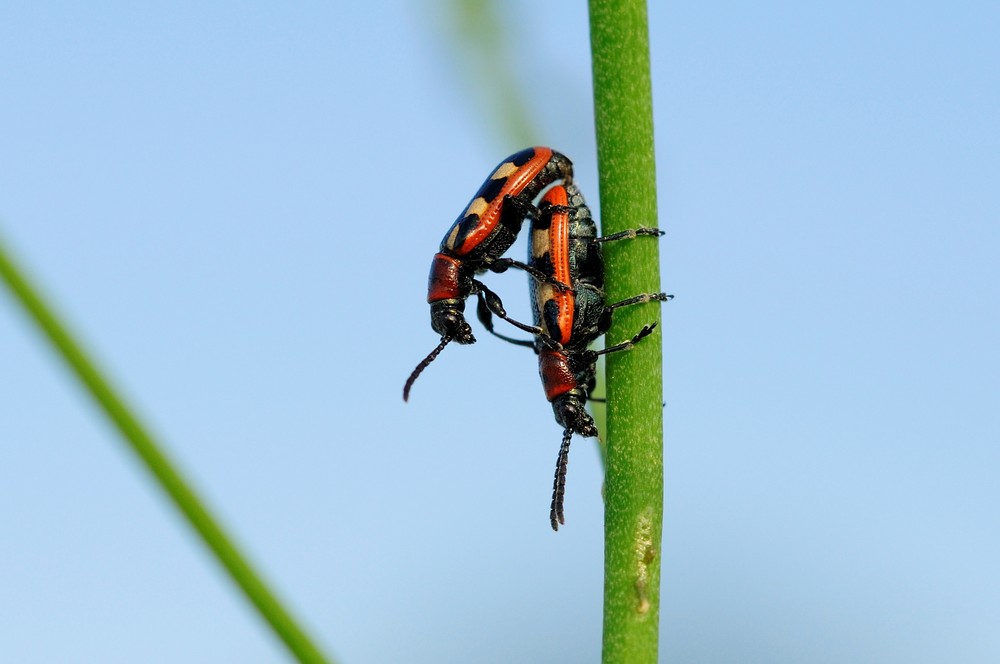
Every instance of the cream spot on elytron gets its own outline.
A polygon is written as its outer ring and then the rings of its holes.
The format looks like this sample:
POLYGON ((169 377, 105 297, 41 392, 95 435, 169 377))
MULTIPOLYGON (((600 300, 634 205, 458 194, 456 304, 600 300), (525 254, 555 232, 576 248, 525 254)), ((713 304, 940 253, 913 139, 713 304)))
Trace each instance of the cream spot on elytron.
POLYGON ((532 239, 532 252, 534 257, 541 257, 550 253, 550 244, 549 233, 544 230, 539 231, 533 231, 531 241, 532 239))
POLYGON ((455 224, 448 237, 445 243, 444 242, 445 246, 451 249, 456 249, 456 243, 460 229, 460 224, 455 224))
POLYGON ((491 176, 491 180, 497 180, 505 178, 509 176, 518 170, 517 166, 511 162, 506 162, 497 168, 497 169, 491 176))
POLYGON ((478 197, 472 201, 466 211, 465 216, 474 215, 481 216, 483 212, 487 209, 488 205, 487 201, 483 197, 478 197))

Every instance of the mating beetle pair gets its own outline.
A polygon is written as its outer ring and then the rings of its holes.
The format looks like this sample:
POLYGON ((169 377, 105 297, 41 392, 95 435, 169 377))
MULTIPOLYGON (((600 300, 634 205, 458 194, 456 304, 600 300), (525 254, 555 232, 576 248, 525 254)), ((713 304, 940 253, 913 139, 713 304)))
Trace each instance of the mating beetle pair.
POLYGON ((502 256, 515 241, 526 217, 538 215, 533 202, 543 188, 558 180, 571 181, 573 164, 563 155, 547 147, 535 147, 520 151, 501 162, 482 185, 467 207, 446 233, 432 262, 428 282, 428 302, 431 308, 431 326, 441 337, 441 342, 417 367, 404 386, 403 399, 407 400, 413 383, 419 375, 452 340, 460 344, 476 343, 471 328, 464 316, 465 300, 473 294, 478 295, 480 312, 492 304, 497 315, 505 318, 499 298, 474 276, 487 271, 502 272, 512 267, 534 272, 528 265, 502 256))
POLYGON ((498 166, 445 237, 431 267, 428 292, 433 329, 443 336, 439 345, 417 366, 404 387, 404 400, 417 377, 451 340, 466 344, 476 341, 463 315, 465 299, 475 293, 478 297, 477 315, 489 332, 515 344, 533 347, 539 358, 539 371, 546 395, 564 432, 556 466, 550 514, 553 529, 564 523, 563 506, 569 446, 573 433, 591 437, 599 433, 585 406, 595 383, 597 357, 603 354, 626 350, 651 333, 656 324, 647 325, 626 342, 595 352, 587 347, 610 328, 614 309, 645 302, 670 300, 665 293, 644 293, 610 305, 605 301, 602 243, 644 236, 661 236, 659 229, 642 228, 600 237, 582 194, 572 182, 572 165, 564 156, 548 148, 533 148, 514 154, 498 166), (487 270, 502 272, 514 266, 530 274, 534 326, 508 318, 499 297, 473 276, 487 270), (531 218, 528 265, 501 256, 513 242, 524 218, 531 218), (532 340, 512 339, 493 330, 493 314, 534 335, 532 340), (544 195, 537 209, 532 200, 547 186, 559 180, 544 195))

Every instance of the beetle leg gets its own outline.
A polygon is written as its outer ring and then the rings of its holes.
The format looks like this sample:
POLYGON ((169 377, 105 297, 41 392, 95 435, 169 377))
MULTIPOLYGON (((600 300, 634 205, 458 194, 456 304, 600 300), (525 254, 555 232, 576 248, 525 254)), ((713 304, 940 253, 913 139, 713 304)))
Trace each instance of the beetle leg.
POLYGON ((630 350, 634 345, 647 336, 656 328, 656 322, 643 327, 638 333, 629 340, 598 351, 592 351, 596 355, 602 355, 614 352, 625 351, 630 350))
POLYGON ((612 310, 626 306, 655 301, 670 301, 675 296, 664 293, 643 293, 621 301, 608 305, 607 308, 612 310))
POLYGON ((512 338, 495 331, 493 323, 493 312, 483 291, 477 293, 478 298, 477 307, 477 316, 487 331, 497 337, 515 345, 524 346, 533 348, 535 343, 531 340, 524 340, 512 338))
POLYGON ((512 267, 522 270, 541 283, 548 283, 553 285, 560 290, 572 290, 572 287, 555 279, 551 276, 540 270, 532 266, 514 259, 506 258, 501 258, 492 262, 488 267, 489 270, 496 273, 501 273, 512 267))
POLYGON ((639 236, 650 236, 659 237, 666 233, 658 228, 639 228, 637 229, 630 229, 606 236, 595 238, 595 241, 600 243, 626 239, 633 239, 639 236))

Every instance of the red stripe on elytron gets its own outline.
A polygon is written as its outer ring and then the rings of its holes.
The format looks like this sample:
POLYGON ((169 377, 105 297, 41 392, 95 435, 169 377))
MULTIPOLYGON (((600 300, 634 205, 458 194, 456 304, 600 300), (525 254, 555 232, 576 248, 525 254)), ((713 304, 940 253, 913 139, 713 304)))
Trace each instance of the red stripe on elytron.
MULTIPOLYGON (((554 279, 564 284, 573 286, 569 260, 569 214, 565 212, 556 212, 551 215, 549 231, 549 251, 554 279)), ((562 344, 569 343, 573 327, 575 300, 573 291, 551 287, 551 297, 557 306, 558 313, 557 318, 560 336, 558 340, 562 344)), ((555 206, 565 206, 569 203, 566 190, 562 185, 552 188, 542 199, 555 206)))
POLYGON ((488 206, 484 213, 480 215, 479 225, 463 239, 462 247, 467 247, 471 249, 477 247, 492 233, 499 221, 503 200, 506 195, 516 195, 522 192, 544 167, 552 157, 552 149, 545 147, 534 147, 535 153, 533 157, 518 168, 516 172, 508 178, 501 190, 493 200, 488 202, 488 206))

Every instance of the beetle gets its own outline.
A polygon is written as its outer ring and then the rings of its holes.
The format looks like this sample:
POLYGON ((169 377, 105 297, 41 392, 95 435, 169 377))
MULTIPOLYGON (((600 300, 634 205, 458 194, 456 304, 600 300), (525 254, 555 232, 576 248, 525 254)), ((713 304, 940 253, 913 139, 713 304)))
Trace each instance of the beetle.
POLYGON ((465 300, 473 294, 478 296, 480 315, 486 310, 529 332, 532 328, 507 317, 499 298, 474 276, 487 270, 499 273, 515 266, 543 280, 545 276, 527 264, 502 256, 514 242, 526 217, 533 218, 539 216, 534 201, 546 186, 558 181, 572 182, 572 162, 564 155, 550 148, 538 146, 522 150, 504 159, 492 172, 460 215, 445 234, 430 266, 427 301, 430 305, 431 326, 441 337, 440 343, 414 370, 404 385, 403 396, 405 402, 415 380, 449 343, 471 344, 476 342, 470 326, 464 316, 465 300))
MULTIPOLYGON (((654 330, 656 323, 645 326, 629 340, 601 350, 591 350, 588 346, 610 329, 614 311, 620 308, 653 301, 669 301, 673 296, 662 293, 644 293, 608 305, 604 291, 603 243, 645 236, 659 237, 664 233, 657 228, 639 228, 599 237, 590 211, 576 185, 568 183, 550 188, 539 205, 540 214, 532 221, 529 239, 529 264, 535 271, 531 277, 531 296, 534 321, 533 341, 514 339, 495 332, 489 323, 486 328, 495 335, 516 344, 533 347, 538 356, 539 372, 546 396, 552 405, 556 421, 565 428, 556 466, 549 521, 554 530, 565 523, 563 506, 570 441, 574 433, 587 437, 598 436, 598 430, 585 405, 596 384, 596 364, 599 356, 630 349, 654 330), (567 284, 569 289, 559 288, 555 284, 567 284)), ((481 308, 480 317, 487 323, 490 312, 481 308)))

